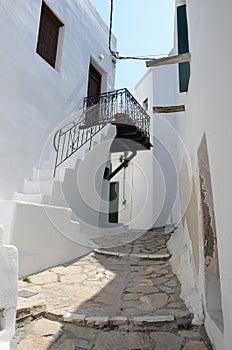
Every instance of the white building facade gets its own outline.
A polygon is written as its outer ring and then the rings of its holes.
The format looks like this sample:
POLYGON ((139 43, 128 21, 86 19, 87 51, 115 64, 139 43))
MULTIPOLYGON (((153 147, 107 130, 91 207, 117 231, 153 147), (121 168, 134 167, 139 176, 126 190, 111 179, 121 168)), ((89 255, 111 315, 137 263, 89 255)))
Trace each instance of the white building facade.
POLYGON ((230 201, 232 193, 230 183, 232 168, 228 155, 231 145, 230 131, 232 127, 230 116, 230 89, 232 73, 230 62, 231 48, 227 43, 227 35, 232 32, 231 10, 232 4, 228 1, 219 2, 215 1, 206 2, 186 0, 186 13, 188 30, 189 48, 191 55, 189 84, 185 102, 186 109, 185 118, 178 117, 178 130, 188 151, 191 163, 187 166, 185 158, 181 154, 179 161, 180 195, 183 210, 186 202, 185 194, 191 187, 191 195, 179 229, 185 236, 189 234, 192 244, 194 263, 194 273, 196 284, 202 299, 206 328, 209 335, 216 349, 230 349, 232 340, 231 330, 232 326, 232 305, 230 296, 232 291, 231 273, 230 269, 232 240, 231 239, 230 210, 231 206, 230 201))
MULTIPOLYGON (((1 7, 0 18, 3 24, 1 34, 3 53, 0 60, 2 79, 6 88, 1 92, 2 104, 1 136, 2 170, 0 177, 0 221, 5 228, 4 243, 15 245, 19 252, 19 276, 27 275, 76 258, 88 253, 98 246, 94 240, 99 237, 125 233, 124 225, 114 218, 118 213, 117 201, 112 200, 113 192, 110 181, 111 169, 110 163, 111 154, 120 151, 129 150, 135 155, 138 150, 150 150, 149 128, 150 118, 127 89, 114 90, 115 66, 116 61, 109 51, 109 30, 89 0, 45 1, 37 0, 22 3, 9 1, 1 7)), ((147 211, 146 226, 152 223, 152 212, 146 202, 141 214, 139 200, 141 194, 137 192, 133 207, 133 219, 130 228, 143 228, 143 214, 147 211)), ((139 166, 137 179, 139 183, 144 183, 144 170, 139 166)), ((112 34, 111 50, 116 50, 116 39, 112 34)), ((151 198, 146 186, 141 190, 145 197, 151 198)))
MULTIPOLYGON (((0 59, 1 71, 1 79, 4 85, 1 92, 1 124, 0 133, 2 170, 0 176, 0 199, 13 199, 13 193, 22 189, 24 179, 30 177, 33 168, 39 161, 44 146, 50 134, 54 132, 59 124, 71 115, 82 111, 83 99, 88 93, 89 67, 91 63, 101 75, 101 92, 110 90, 114 88, 115 64, 108 50, 108 29, 103 21, 89 0, 76 1, 72 0, 59 2, 50 0, 44 2, 40 0, 23 2, 10 0, 1 4, 0 16, 2 25, 1 40, 3 51, 0 59), (38 53, 38 46, 40 25, 42 10, 44 6, 51 11, 58 21, 58 34, 57 47, 54 67, 38 53)), ((113 36, 113 45, 115 48, 115 40, 113 36)))
MULTIPOLYGON (((147 72, 136 85, 136 97, 140 104, 147 112, 150 116, 151 120, 150 127, 150 137, 153 147, 147 152, 142 151, 138 152, 136 157, 129 163, 127 168, 116 176, 113 181, 119 182, 119 221, 125 223, 132 229, 138 229, 143 230, 170 226, 174 227, 178 222, 179 218, 179 202, 178 185, 177 162, 177 142, 179 138, 176 128, 177 118, 176 113, 162 114, 153 112, 153 106, 167 106, 176 104, 175 83, 176 73, 172 66, 166 66, 158 68, 150 68, 147 72)), ((120 162, 120 157, 125 156, 122 154, 117 154, 112 157, 114 169, 120 162)))
MULTIPOLYGON (((5 227, 4 243, 15 245, 19 251, 19 275, 25 275, 68 260, 89 252, 94 246, 85 234, 88 229, 97 230, 100 218, 94 214, 105 210, 103 197, 107 195, 107 180, 103 180, 103 173, 109 157, 110 146, 115 136, 115 126, 109 125, 93 139, 92 146, 98 145, 98 152, 94 146, 88 157, 84 156, 91 146, 87 145, 61 170, 57 171, 56 179, 53 175, 55 158, 53 139, 55 132, 64 125, 73 120, 83 119, 83 98, 114 89, 115 69, 115 61, 108 50, 108 28, 89 0, 70 0, 58 2, 54 0, 18 1, 10 0, 1 4, 0 10, 2 55, 0 59, 2 88, 0 96, 1 102, 0 141, 1 145, 0 204, 0 222, 5 227), (95 159, 98 153, 98 175, 89 180, 98 184, 98 189, 91 193, 92 205, 81 223, 75 212, 74 207, 81 203, 81 193, 76 194, 78 199, 74 201, 74 190, 70 188, 77 177, 77 168, 84 178, 84 172, 96 175, 96 169, 93 169, 93 159, 95 159), (84 227, 86 219, 89 227, 84 227)), ((112 48, 116 49, 116 39, 112 35, 112 48)), ((84 200, 89 197, 86 192, 84 200)), ((89 202, 85 206, 89 208, 89 202)))
MULTIPOLYGON (((232 31, 232 3, 226 0, 220 1, 180 0, 176 2, 174 48, 169 56, 190 52, 192 60, 188 62, 151 68, 137 86, 137 92, 140 102, 151 99, 150 110, 157 106, 172 106, 185 105, 185 111, 173 114, 154 114, 153 119, 156 139, 161 139, 176 167, 176 175, 177 183, 166 181, 166 189, 170 195, 169 199, 176 197, 176 204, 167 208, 177 229, 169 242, 169 248, 172 254, 173 271, 178 274, 182 285, 182 296, 194 314, 194 323, 204 322, 208 334, 215 349, 226 350, 231 349, 232 337, 232 306, 231 252, 232 242, 230 213, 232 193, 230 183, 232 168, 229 154, 232 147, 230 134, 232 127, 230 108, 232 72, 230 58, 232 50, 226 39, 232 31), (174 131, 170 134, 170 124, 174 131)), ((161 166, 164 178, 168 179, 172 168, 165 160, 165 156, 157 143, 153 153, 161 166)), ((160 184, 154 191, 154 202, 157 197, 165 214, 164 190, 160 184)), ((154 181, 160 183, 157 165, 154 181)))

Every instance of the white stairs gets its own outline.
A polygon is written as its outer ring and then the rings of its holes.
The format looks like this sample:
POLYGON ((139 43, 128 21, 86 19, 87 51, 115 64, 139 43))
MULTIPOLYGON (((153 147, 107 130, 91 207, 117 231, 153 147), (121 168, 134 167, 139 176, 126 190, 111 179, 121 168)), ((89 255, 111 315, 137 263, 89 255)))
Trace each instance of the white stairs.
MULTIPOLYGON (((55 179, 53 175, 55 161, 53 159, 41 161, 38 168, 34 169, 30 180, 25 180, 22 191, 14 194, 12 221, 10 227, 9 243, 15 245, 19 251, 19 265, 20 275, 27 275, 76 258, 93 250, 96 246, 90 238, 104 236, 112 225, 103 224, 99 229, 99 212, 108 210, 101 196, 108 197, 107 190, 108 186, 107 181, 103 179, 104 170, 109 158, 110 146, 116 135, 116 127, 108 123, 100 132, 93 137, 91 151, 88 142, 57 169, 55 179)), ((113 234, 122 233, 123 225, 115 225, 113 229, 113 234)))

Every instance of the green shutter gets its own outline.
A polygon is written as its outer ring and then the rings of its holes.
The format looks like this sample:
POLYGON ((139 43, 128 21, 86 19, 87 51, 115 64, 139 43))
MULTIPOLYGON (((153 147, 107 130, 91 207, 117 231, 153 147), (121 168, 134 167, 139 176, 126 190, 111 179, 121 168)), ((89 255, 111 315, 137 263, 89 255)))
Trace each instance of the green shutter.
MULTIPOLYGON (((182 5, 182 6, 177 7, 177 18, 178 40, 178 53, 181 54, 189 52, 188 35, 187 17, 186 14, 186 5, 182 5)), ((179 63, 179 90, 180 92, 184 92, 188 91, 188 87, 190 75, 190 64, 189 62, 179 63)))

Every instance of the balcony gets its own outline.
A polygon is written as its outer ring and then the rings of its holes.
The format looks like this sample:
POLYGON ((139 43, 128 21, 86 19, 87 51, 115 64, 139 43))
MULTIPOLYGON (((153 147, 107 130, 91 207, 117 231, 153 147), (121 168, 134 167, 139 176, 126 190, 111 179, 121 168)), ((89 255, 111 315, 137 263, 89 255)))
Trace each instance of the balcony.
POLYGON ((117 134, 115 139, 112 144, 111 151, 112 152, 148 150, 152 146, 150 142, 150 117, 126 88, 110 92, 104 93, 91 97, 86 97, 84 100, 83 112, 85 116, 83 120, 83 124, 79 128, 87 128, 108 123, 116 125, 117 129, 117 134))
POLYGON ((57 167, 63 163, 84 145, 88 143, 89 150, 91 149, 93 137, 108 123, 115 125, 117 129, 116 138, 113 140, 110 151, 111 153, 128 151, 135 152, 145 150, 149 150, 152 146, 150 142, 150 117, 126 88, 101 94, 96 96, 84 98, 84 102, 83 111, 80 117, 65 125, 54 134, 53 144, 56 154, 54 177, 57 167))

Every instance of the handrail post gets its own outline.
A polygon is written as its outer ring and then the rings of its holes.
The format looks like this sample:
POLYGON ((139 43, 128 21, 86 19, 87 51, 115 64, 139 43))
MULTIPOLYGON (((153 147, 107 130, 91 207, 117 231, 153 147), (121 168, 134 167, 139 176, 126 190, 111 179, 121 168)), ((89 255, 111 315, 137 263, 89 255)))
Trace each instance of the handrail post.
POLYGON ((56 151, 55 165, 54 170, 53 177, 55 177, 56 173, 57 166, 58 162, 59 149, 60 145, 61 129, 57 131, 54 137, 53 142, 54 140, 53 144, 54 146, 55 144, 55 139, 59 133, 58 140, 58 145, 56 149, 55 146, 54 147, 56 151))

